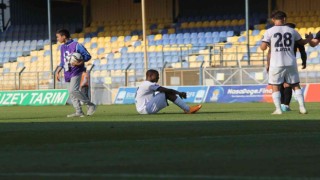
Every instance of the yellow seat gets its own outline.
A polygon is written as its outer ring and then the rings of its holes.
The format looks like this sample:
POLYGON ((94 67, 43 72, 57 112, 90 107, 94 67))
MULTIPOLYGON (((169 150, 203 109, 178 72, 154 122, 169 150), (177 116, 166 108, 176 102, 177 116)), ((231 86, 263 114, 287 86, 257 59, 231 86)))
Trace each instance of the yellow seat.
POLYGON ((77 42, 81 43, 81 45, 84 41, 84 38, 82 37, 78 39, 77 42))
POLYGON ((223 22, 223 26, 230 26, 231 25, 231 21, 230 20, 226 20, 223 22))
POLYGON ((216 26, 221 27, 219 26, 223 26, 223 20, 219 20, 219 22, 218 20, 216 26))
POLYGON ((125 37, 123 36, 119 36, 117 40, 119 42, 123 42, 125 37))
POLYGON ((199 21, 195 23, 195 27, 203 27, 203 22, 199 21))
POLYGON ((217 25, 217 21, 213 20, 212 21, 211 20, 209 24, 211 27, 215 27, 217 25))
POLYGON ((91 37, 91 43, 97 43, 98 39, 97 37, 93 37, 92 39, 91 37))
POLYGON ((188 28, 189 26, 187 22, 183 22, 182 24, 181 22, 181 28, 188 28))
POLYGON ((168 34, 172 34, 175 33, 175 29, 174 28, 170 28, 169 30, 168 28, 168 34))
POLYGON ((163 39, 162 38, 162 34, 158 34, 156 35, 155 35, 154 39, 155 41, 163 39))

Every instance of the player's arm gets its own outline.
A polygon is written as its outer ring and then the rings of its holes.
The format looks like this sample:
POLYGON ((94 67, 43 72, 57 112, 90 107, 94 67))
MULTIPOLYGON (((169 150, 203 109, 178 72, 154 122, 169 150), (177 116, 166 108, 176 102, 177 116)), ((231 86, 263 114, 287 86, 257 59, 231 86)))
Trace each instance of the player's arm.
POLYGON ((61 53, 61 57, 59 58, 61 58, 60 63, 56 72, 55 77, 56 75, 56 80, 59 81, 60 81, 60 75, 59 75, 61 71, 64 67, 64 62, 65 64, 64 59, 64 58, 62 54, 61 53))
POLYGON ((306 35, 306 39, 301 39, 295 42, 299 43, 298 44, 303 46, 308 43, 311 45, 310 43, 313 39, 313 35, 310 33, 306 35))
POLYGON ((172 93, 178 95, 179 95, 180 98, 185 99, 187 98, 187 94, 185 92, 181 92, 171 89, 170 89, 160 86, 157 90, 157 91, 165 93, 172 93))
POLYGON ((82 44, 78 44, 77 47, 77 52, 81 54, 83 58, 84 63, 85 62, 88 62, 91 58, 91 56, 89 52, 87 50, 82 44))
POLYGON ((63 68, 63 67, 59 65, 57 70, 56 73, 56 80, 59 81, 60 81, 60 75, 59 75, 61 71, 63 68))
POLYGON ((269 48, 267 56, 267 66, 266 69, 268 73, 269 71, 270 63, 271 53, 271 49, 269 48))
POLYGON ((269 43, 263 41, 260 46, 260 49, 264 51, 265 49, 266 51, 269 45, 269 43))
POLYGON ((302 69, 305 69, 306 67, 307 55, 305 49, 305 47, 301 45, 298 44, 297 46, 301 55, 302 63, 302 69))

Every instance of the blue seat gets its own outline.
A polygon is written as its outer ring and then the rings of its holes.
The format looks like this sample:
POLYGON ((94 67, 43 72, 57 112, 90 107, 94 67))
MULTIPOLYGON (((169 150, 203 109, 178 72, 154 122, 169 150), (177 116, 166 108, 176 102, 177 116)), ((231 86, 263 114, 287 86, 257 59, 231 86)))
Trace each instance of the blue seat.
POLYGON ((97 43, 92 43, 90 46, 91 49, 97 48, 98 44, 97 46, 97 43))
MULTIPOLYGON (((191 43, 191 39, 188 38, 183 40, 183 44, 190 44, 191 43)), ((179 40, 178 41, 179 43, 179 40)))
POLYGON ((84 43, 90 42, 91 41, 91 37, 87 37, 84 39, 84 43))
POLYGON ((126 36, 124 39, 124 42, 127 42, 131 40, 132 36, 128 36, 130 35, 126 36))
POLYGON ((117 36, 113 36, 113 38, 112 36, 110 42, 113 42, 117 41, 118 37, 117 36))
POLYGON ((183 36, 184 39, 188 38, 189 40, 190 36, 190 33, 184 33, 183 36))
POLYGON ((230 37, 234 36, 234 31, 230 30, 228 32, 227 30, 227 35, 225 36, 230 37))
POLYGON ((155 41, 154 40, 155 35, 148 35, 147 38, 149 42, 151 41, 155 41))
POLYGON ((170 39, 169 44, 172 45, 177 44, 177 40, 175 39, 170 39))
POLYGON ((162 43, 162 45, 169 45, 170 44, 170 40, 168 39, 164 39, 162 43))
POLYGON ((205 42, 207 44, 213 44, 213 38, 211 37, 206 37, 205 42))
POLYGON ((163 45, 163 40, 161 39, 157 41, 156 40, 156 45, 163 45))
POLYGON ((208 38, 212 37, 212 33, 210 32, 206 32, 205 35, 206 38, 208 38))
POLYGON ((169 35, 167 34, 163 34, 162 39, 165 40, 169 39, 169 35))
POLYGON ((205 37, 205 33, 200 30, 201 31, 197 31, 200 32, 198 34, 198 38, 205 37))
POLYGON ((176 39, 183 39, 183 33, 179 33, 176 35, 176 39))
POLYGON ((177 44, 184 44, 184 39, 177 39, 176 45, 177 44))
POLYGON ((169 37, 170 40, 175 39, 176 39, 176 34, 170 34, 169 37))
POLYGON ((99 48, 97 54, 99 55, 103 53, 104 53, 105 49, 103 48, 99 48))

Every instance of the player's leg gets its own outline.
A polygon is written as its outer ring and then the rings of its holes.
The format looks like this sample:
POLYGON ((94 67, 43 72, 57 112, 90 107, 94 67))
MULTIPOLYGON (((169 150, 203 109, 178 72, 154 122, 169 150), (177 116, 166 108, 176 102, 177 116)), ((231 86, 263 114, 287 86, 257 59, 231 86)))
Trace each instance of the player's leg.
POLYGON ((271 114, 282 114, 281 105, 281 98, 280 87, 284 82, 284 77, 285 69, 283 68, 270 68, 269 73, 269 84, 272 85, 273 93, 272 92, 272 97, 276 110, 271 114))
POLYGON ((87 115, 93 115, 96 110, 96 105, 91 102, 90 101, 88 97, 83 93, 80 90, 80 85, 81 77, 81 73, 79 76, 73 77, 74 79, 74 85, 75 83, 73 91, 71 92, 73 96, 77 98, 79 100, 86 104, 88 108, 87 115))
POLYGON ((182 109, 185 113, 195 113, 203 106, 199 105, 191 106, 191 107, 187 105, 184 101, 175 94, 173 93, 166 93, 166 98, 182 109))
POLYGON ((288 111, 292 110, 290 108, 290 104, 292 96, 292 87, 286 87, 284 90, 285 99, 284 97, 284 103, 287 109, 287 111, 288 111))
POLYGON ((289 106, 291 100, 292 92, 292 87, 288 84, 286 82, 281 86, 280 90, 281 94, 281 107, 282 111, 291 111, 290 107, 289 106))
POLYGON ((88 98, 89 98, 88 91, 88 86, 84 86, 80 88, 82 89, 80 91, 88 98))
POLYGON ((155 95, 146 105, 146 110, 147 114, 155 114, 161 110, 162 109, 168 106, 165 93, 159 93, 155 95))
POLYGON ((299 83, 300 83, 299 75, 298 72, 297 67, 290 67, 287 69, 288 75, 286 77, 286 82, 288 82, 292 87, 294 91, 296 97, 299 104, 299 107, 300 113, 305 114, 307 113, 307 111, 305 107, 303 94, 299 83))
POLYGON ((73 114, 68 115, 67 117, 82 117, 84 116, 80 103, 79 99, 75 96, 74 91, 79 91, 79 88, 81 76, 74 76, 76 77, 72 77, 69 84, 69 92, 72 103, 74 108, 76 112, 73 114))
POLYGON ((279 88, 281 89, 279 89, 281 96, 281 107, 282 111, 286 111, 285 106, 284 102, 285 104, 285 96, 284 91, 285 87, 284 89, 284 84, 282 84, 282 86, 281 84, 279 88))

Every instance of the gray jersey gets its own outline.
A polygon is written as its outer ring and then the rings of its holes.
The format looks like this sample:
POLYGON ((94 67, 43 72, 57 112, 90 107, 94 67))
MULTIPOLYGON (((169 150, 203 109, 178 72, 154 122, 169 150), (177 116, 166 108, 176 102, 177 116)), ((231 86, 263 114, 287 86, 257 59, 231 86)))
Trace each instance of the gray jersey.
POLYGON ((293 66, 297 66, 296 58, 294 52, 294 46, 295 42, 300 40, 301 38, 300 34, 294 29, 284 25, 282 26, 275 26, 271 28, 266 31, 262 40, 264 42, 270 43, 269 44, 271 49, 270 68, 274 67, 293 66))

